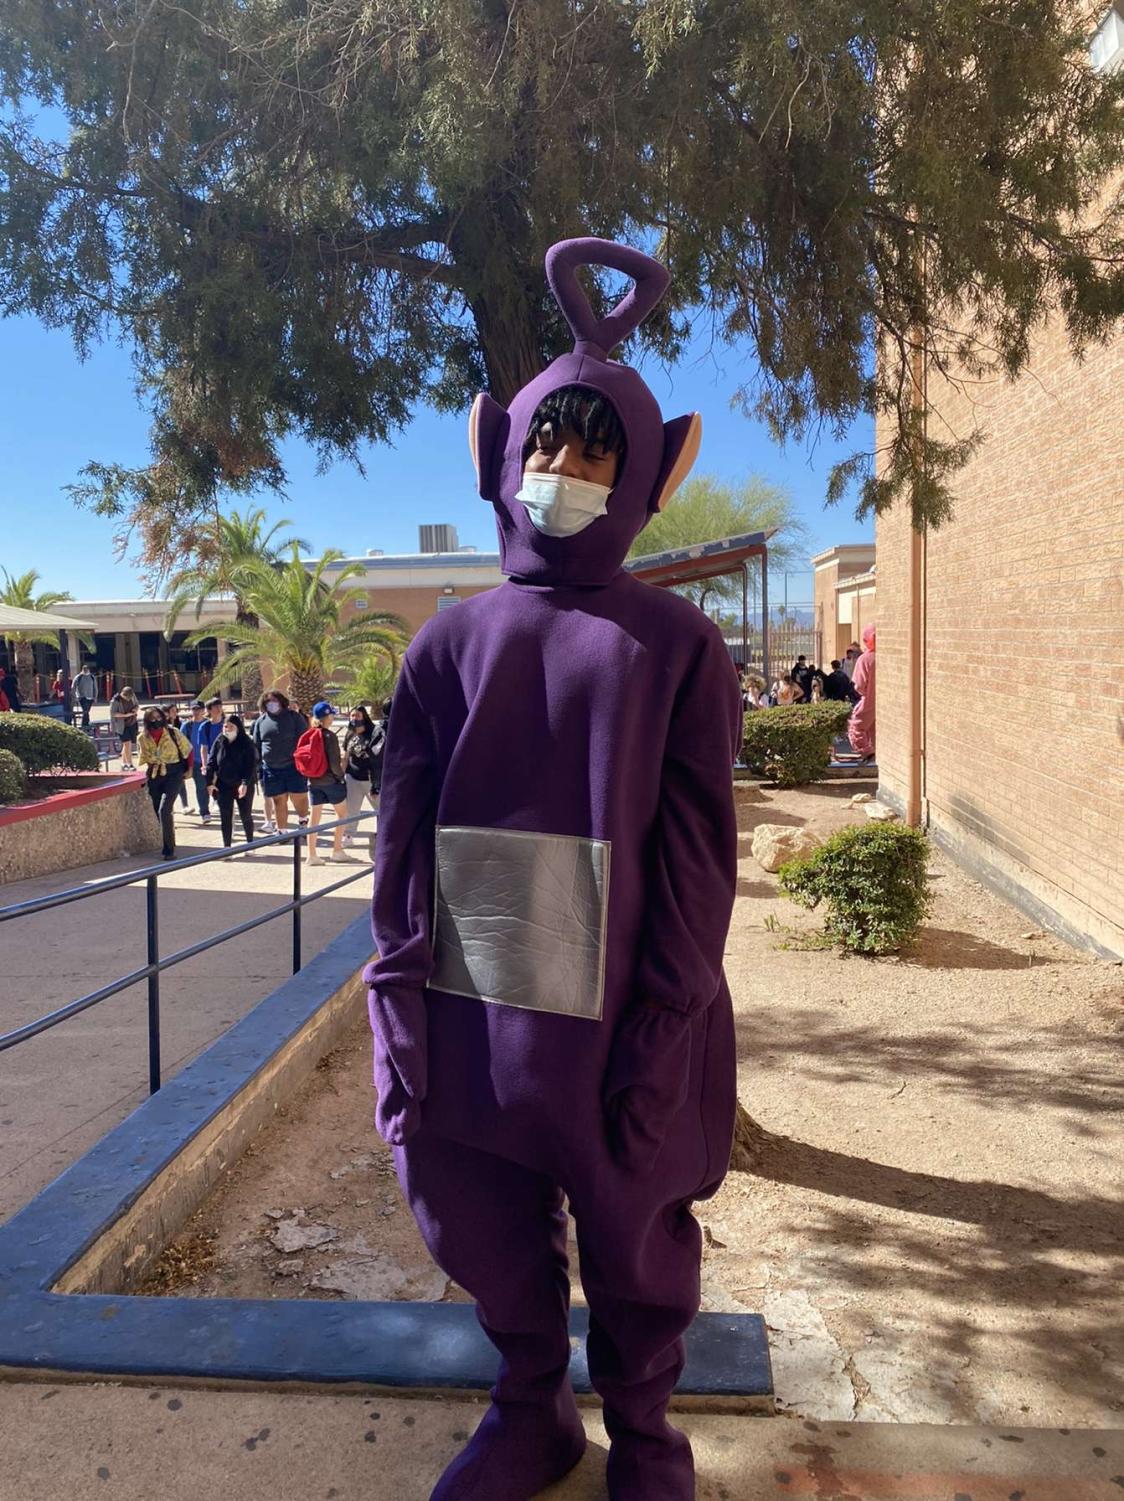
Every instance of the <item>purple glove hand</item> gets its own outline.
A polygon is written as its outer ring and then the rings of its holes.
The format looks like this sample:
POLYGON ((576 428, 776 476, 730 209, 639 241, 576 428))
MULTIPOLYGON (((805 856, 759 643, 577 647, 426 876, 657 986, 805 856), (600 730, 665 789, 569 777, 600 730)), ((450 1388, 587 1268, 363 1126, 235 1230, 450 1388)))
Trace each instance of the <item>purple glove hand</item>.
POLYGON ((612 1043, 603 1091, 603 1098, 610 1148, 617 1163, 630 1171, 650 1172, 663 1144, 668 1125, 686 1101, 690 1074, 690 1016, 655 1005, 642 1003, 631 1008, 622 1019, 612 1043))
POLYGON ((369 1014, 374 1035, 374 1082, 377 1093, 375 1120, 377 1131, 390 1146, 402 1146, 413 1136, 421 1122, 421 1108, 427 1089, 427 1055, 426 1008, 421 991, 371 987, 368 992, 369 1014))

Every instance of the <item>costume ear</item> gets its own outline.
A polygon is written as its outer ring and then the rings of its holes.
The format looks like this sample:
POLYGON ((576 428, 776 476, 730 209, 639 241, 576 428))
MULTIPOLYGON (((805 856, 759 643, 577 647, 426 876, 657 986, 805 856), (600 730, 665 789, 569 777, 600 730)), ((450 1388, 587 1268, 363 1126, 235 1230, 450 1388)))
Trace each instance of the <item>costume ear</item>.
POLYGON ((478 492, 481 497, 494 503, 498 498, 499 477, 510 424, 509 414, 485 392, 475 398, 469 417, 469 446, 477 477, 478 492))
POLYGON ((675 492, 686 478, 697 457, 701 443, 702 425, 701 416, 698 412, 673 419, 664 425, 664 449, 661 467, 652 494, 650 509, 658 513, 666 507, 675 492))

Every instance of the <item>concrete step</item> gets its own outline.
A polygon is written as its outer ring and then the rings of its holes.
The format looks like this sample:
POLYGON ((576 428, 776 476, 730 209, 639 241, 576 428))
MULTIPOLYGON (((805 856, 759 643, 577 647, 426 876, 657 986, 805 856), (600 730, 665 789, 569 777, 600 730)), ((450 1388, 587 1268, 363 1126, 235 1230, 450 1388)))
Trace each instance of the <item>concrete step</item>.
MULTIPOLYGON (((4 1435, 0 1483, 1 1501, 210 1501, 233 1496, 266 1496, 275 1501, 426 1501, 437 1477, 471 1432, 484 1409, 478 1402, 371 1395, 68 1384, 0 1383, 0 1433, 4 1435)), ((683 1412, 674 1420, 693 1438, 698 1472, 698 1501, 1069 1501, 1119 1501, 1124 1491, 1124 1432, 1113 1431, 819 1423, 790 1418, 683 1412)), ((575 1473, 543 1495, 543 1501, 604 1501, 606 1437, 596 1414, 585 1414, 590 1447, 575 1473)))

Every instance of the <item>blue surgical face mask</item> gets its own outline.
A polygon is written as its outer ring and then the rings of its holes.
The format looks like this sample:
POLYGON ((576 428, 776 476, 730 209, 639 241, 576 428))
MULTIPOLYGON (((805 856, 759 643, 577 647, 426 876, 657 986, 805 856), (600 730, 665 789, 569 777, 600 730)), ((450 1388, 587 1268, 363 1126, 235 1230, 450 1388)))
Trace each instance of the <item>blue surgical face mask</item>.
POLYGON ((526 470, 524 474, 522 487, 514 498, 523 504, 533 525, 545 535, 558 538, 576 535, 606 513, 610 487, 562 475, 526 470))

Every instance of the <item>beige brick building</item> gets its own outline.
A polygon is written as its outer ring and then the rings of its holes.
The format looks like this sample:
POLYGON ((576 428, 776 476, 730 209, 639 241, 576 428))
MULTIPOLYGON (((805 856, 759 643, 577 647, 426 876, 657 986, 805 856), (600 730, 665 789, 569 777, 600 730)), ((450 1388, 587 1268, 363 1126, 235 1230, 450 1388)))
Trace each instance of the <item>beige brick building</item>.
POLYGON ((1030 369, 1015 385, 998 381, 957 392, 929 375, 929 422, 959 435, 980 424, 989 436, 975 458, 955 479, 955 518, 923 539, 917 605, 920 637, 919 730, 910 731, 910 526, 905 506, 877 523, 877 743, 882 797, 906 810, 914 792, 921 820, 967 867, 1022 906, 1034 920, 1115 955, 1124 955, 1124 338, 1089 352, 1081 365, 1070 358, 1063 330, 1050 326, 1039 335, 1030 369), (911 790, 911 754, 918 770, 911 790))
POLYGON ((876 618, 875 544, 846 544, 839 545, 813 556, 815 628, 821 644, 820 655, 825 663, 842 658, 852 641, 861 641, 862 628, 876 618))

